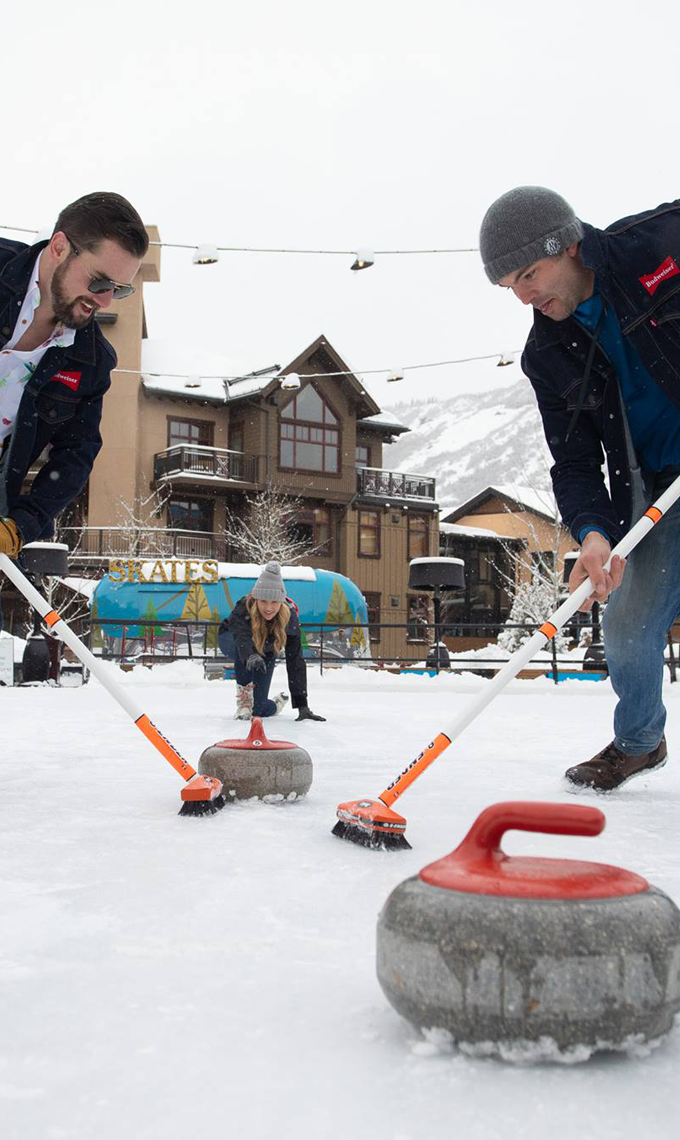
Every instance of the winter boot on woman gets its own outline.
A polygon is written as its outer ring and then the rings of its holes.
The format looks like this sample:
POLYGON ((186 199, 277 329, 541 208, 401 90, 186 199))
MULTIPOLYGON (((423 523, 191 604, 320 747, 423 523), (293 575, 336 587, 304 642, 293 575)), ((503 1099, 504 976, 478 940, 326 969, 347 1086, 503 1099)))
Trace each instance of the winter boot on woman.
POLYGON ((288 694, 281 692, 272 698, 276 707, 276 714, 280 713, 285 706, 289 699, 288 694))
POLYGON ((243 686, 237 683, 236 690, 236 711, 234 715, 234 719, 239 720, 252 720, 254 697, 254 684, 251 682, 243 686))

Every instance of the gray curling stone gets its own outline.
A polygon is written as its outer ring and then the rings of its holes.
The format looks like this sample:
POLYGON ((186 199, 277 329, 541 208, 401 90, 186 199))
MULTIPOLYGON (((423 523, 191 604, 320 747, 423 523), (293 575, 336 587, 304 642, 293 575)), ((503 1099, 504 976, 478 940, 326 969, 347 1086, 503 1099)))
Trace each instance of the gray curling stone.
POLYGON ((445 1030, 458 1045, 513 1058, 557 1054, 586 1057, 598 1050, 617 1048, 656 1039, 668 1031, 680 1006, 680 911, 664 893, 633 872, 603 864, 558 859, 506 856, 499 844, 506 829, 595 836, 604 828, 604 815, 596 808, 531 802, 494 804, 482 812, 457 850, 398 885, 388 898, 379 917, 377 936, 377 975, 383 990, 395 1009, 417 1028, 445 1030))
POLYGON ((305 795, 312 784, 313 770, 311 758, 308 753, 297 745, 287 741, 269 740, 265 735, 261 718, 254 716, 248 738, 223 740, 204 750, 199 761, 198 772, 219 778, 223 785, 223 794, 229 799, 245 800, 255 797, 271 802, 293 801, 305 795))

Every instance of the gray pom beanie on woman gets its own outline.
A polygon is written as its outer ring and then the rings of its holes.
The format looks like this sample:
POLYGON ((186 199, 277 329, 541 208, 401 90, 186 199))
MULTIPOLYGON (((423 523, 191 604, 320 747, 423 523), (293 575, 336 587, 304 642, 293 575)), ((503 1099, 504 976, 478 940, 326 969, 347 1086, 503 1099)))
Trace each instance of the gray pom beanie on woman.
POLYGON ((509 191, 496 200, 487 211, 481 226, 479 244, 486 274, 492 283, 496 284, 505 276, 545 257, 557 255, 583 237, 583 226, 571 207, 559 194, 543 187, 521 186, 509 191))
POLYGON ((263 601, 284 602, 286 598, 286 593, 283 581, 280 562, 270 561, 265 566, 251 592, 252 597, 263 601))

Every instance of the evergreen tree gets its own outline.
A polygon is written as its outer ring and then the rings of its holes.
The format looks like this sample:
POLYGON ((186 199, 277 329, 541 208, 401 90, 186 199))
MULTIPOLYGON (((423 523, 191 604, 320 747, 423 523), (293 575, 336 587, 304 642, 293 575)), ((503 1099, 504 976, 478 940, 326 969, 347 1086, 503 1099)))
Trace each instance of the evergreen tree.
POLYGON ((217 607, 214 607, 211 614, 211 618, 214 624, 207 627, 206 642, 206 650, 216 652, 218 648, 218 637, 219 625, 222 619, 217 607))
POLYGON ((345 592, 340 583, 336 580, 333 585, 325 618, 325 623, 330 626, 341 626, 350 624, 354 624, 354 616, 346 596, 345 592))

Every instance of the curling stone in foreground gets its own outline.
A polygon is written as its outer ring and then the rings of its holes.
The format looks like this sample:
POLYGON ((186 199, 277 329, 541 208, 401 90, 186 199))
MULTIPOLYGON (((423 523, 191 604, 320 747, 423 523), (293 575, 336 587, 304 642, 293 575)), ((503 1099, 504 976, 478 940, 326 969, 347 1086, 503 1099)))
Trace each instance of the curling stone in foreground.
POLYGON ((634 873, 604 864, 557 859, 506 856, 499 844, 506 829, 595 836, 604 828, 604 815, 596 808, 531 802, 515 802, 492 805, 480 815, 456 851, 398 885, 386 901, 378 921, 377 968, 379 982, 393 1007, 418 1029, 445 1029, 459 1045, 512 1056, 524 1048, 572 1053, 580 1046, 588 1046, 587 1053, 655 1039, 668 1031, 680 1006, 680 911, 665 894, 634 873))
POLYGON ((311 757, 304 749, 289 741, 269 740, 265 735, 261 718, 254 717, 247 739, 229 739, 218 742, 204 751, 200 758, 198 770, 201 774, 210 774, 222 781, 224 796, 233 799, 249 799, 255 797, 271 802, 292 801, 306 794, 312 784, 313 772, 311 757))

